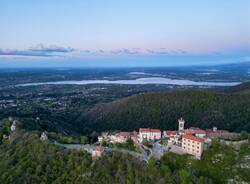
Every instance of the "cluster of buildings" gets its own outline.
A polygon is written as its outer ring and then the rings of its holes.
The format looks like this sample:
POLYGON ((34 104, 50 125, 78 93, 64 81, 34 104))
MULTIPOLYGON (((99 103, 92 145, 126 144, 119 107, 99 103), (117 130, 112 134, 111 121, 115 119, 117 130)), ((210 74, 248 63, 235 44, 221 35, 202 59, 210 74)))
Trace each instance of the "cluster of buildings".
POLYGON ((100 134, 102 135, 98 136, 98 142, 103 142, 120 143, 124 143, 129 139, 134 140, 132 141, 137 142, 138 140, 138 135, 136 131, 132 131, 134 132, 117 132, 119 133, 112 132, 114 133, 104 132, 100 134))
POLYGON ((219 137, 226 138, 235 137, 240 135, 237 133, 229 132, 225 130, 219 130, 215 127, 208 129, 204 130, 196 127, 191 127, 185 130, 185 122, 183 118, 179 118, 178 121, 178 130, 174 131, 167 130, 162 132, 160 129, 140 128, 138 133, 135 131, 131 132, 125 132, 111 133, 105 132, 98 136, 98 141, 100 142, 104 141, 114 143, 125 143, 129 139, 133 140, 133 142, 137 143, 141 143, 145 140, 150 142, 154 142, 161 139, 167 141, 167 145, 171 147, 171 145, 177 146, 181 148, 184 153, 190 154, 199 159, 200 159, 202 154, 203 150, 208 148, 211 143, 211 139, 219 137))

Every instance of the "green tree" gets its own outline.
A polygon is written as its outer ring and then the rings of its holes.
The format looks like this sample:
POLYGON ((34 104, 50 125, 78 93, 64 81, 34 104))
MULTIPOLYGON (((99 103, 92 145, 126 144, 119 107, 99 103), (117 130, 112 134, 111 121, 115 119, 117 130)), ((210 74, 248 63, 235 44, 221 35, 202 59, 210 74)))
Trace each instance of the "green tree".
POLYGON ((241 131, 240 136, 241 139, 248 139, 249 135, 246 131, 241 131))

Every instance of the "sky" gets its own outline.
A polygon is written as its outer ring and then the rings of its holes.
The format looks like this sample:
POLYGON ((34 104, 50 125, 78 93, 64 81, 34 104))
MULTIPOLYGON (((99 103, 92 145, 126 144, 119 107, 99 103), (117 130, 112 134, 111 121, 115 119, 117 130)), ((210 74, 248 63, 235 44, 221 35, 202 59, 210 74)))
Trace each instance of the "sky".
POLYGON ((119 66, 123 67, 130 66, 171 66, 213 64, 222 64, 236 62, 250 62, 250 0, 172 0, 72 0, 44 0, 40 1, 28 0, 0 0, 0 67, 92 67, 119 66))

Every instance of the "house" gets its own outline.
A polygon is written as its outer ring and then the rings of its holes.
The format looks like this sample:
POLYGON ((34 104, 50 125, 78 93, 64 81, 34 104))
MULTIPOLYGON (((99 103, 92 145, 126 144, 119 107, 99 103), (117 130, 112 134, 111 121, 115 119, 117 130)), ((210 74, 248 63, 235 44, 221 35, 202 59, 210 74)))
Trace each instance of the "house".
POLYGON ((114 133, 110 134, 106 132, 104 132, 99 136, 98 137, 98 142, 102 142, 104 141, 114 143, 125 143, 128 139, 132 139, 135 142, 137 142, 137 132, 135 131, 131 132, 124 132, 114 133))
POLYGON ((178 131, 164 131, 163 134, 163 136, 167 138, 168 140, 168 144, 180 144, 180 134, 179 136, 178 131))
POLYGON ((185 129, 185 134, 191 134, 196 136, 197 137, 203 138, 206 137, 206 131, 196 127, 190 127, 189 129, 185 129))
POLYGON ((131 132, 121 132, 117 135, 121 138, 120 139, 124 140, 125 143, 128 139, 130 139, 134 142, 137 142, 137 132, 135 131, 131 132))
POLYGON ((138 135, 136 131, 132 131, 134 132, 131 132, 130 136, 130 140, 131 138, 133 142, 136 143, 138 142, 138 135))
POLYGON ((178 135, 178 131, 172 131, 168 130, 170 131, 166 130, 168 131, 163 131, 163 137, 164 137, 168 138, 173 137, 177 135, 178 135))
POLYGON ((103 136, 98 136, 98 142, 104 142, 104 140, 103 136))
POLYGON ((207 129, 206 132, 207 137, 212 138, 232 138, 237 137, 241 134, 238 133, 232 132, 230 132, 226 130, 219 130, 215 127, 212 128, 214 129, 207 129))
POLYGON ((102 142, 106 141, 106 142, 110 140, 109 133, 107 132, 103 132, 102 134, 98 136, 98 142, 102 142))
POLYGON ((195 136, 190 134, 185 134, 182 138, 182 147, 183 151, 194 156, 198 159, 200 159, 203 151, 204 143, 204 139, 195 136))
POLYGON ((161 130, 157 129, 144 128, 140 128, 139 131, 139 141, 141 142, 145 139, 147 139, 149 141, 153 140, 157 140, 161 138, 161 130))
POLYGON ((92 152, 92 157, 100 157, 104 151, 104 148, 103 147, 97 146, 92 152))
POLYGON ((110 135, 110 142, 113 143, 125 143, 127 139, 126 138, 119 135, 119 133, 112 135, 110 135))

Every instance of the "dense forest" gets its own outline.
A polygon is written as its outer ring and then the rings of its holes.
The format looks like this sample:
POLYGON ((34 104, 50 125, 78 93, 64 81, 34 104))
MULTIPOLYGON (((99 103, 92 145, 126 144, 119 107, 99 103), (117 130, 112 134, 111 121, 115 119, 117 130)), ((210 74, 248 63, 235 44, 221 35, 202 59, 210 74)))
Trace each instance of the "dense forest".
POLYGON ((246 156, 250 154, 250 149, 249 144, 243 144, 239 150, 223 145, 215 141, 210 149, 204 153, 202 161, 190 159, 187 155, 177 155, 172 153, 166 154, 158 161, 150 159, 148 163, 134 158, 126 154, 116 153, 105 153, 102 157, 97 160, 92 160, 91 156, 86 151, 69 150, 58 147, 48 140, 46 141, 40 141, 39 137, 40 133, 35 131, 28 132, 23 130, 19 130, 10 134, 10 138, 4 140, 0 145, 0 184, 39 183, 90 183, 96 184, 100 183, 127 184, 141 183, 146 184, 180 184, 193 183, 202 184, 225 183, 230 179, 234 179, 234 181, 250 181, 249 174, 249 168, 244 168, 246 156))
POLYGON ((111 129, 132 130, 141 127, 150 127, 159 128, 163 130, 168 129, 177 129, 177 119, 182 115, 186 121, 186 127, 195 126, 205 128, 209 128, 216 126, 220 129, 224 129, 239 132, 243 130, 250 132, 250 93, 248 92, 250 88, 250 82, 239 86, 222 90, 202 89, 189 89, 155 93, 143 93, 109 103, 100 104, 91 109, 86 115, 85 119, 88 123, 85 125, 86 129, 101 131, 111 129))

